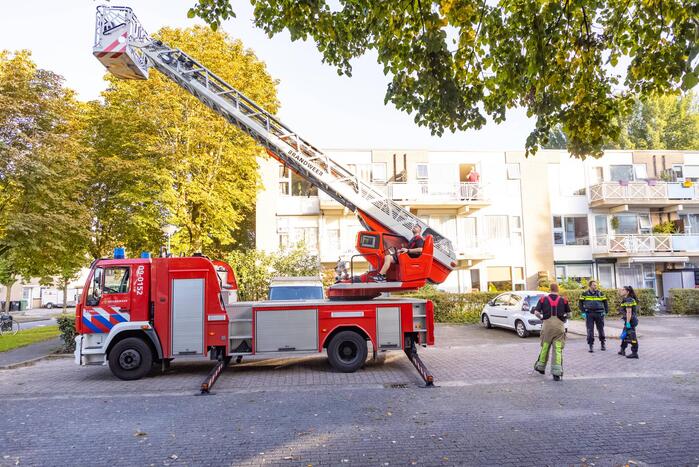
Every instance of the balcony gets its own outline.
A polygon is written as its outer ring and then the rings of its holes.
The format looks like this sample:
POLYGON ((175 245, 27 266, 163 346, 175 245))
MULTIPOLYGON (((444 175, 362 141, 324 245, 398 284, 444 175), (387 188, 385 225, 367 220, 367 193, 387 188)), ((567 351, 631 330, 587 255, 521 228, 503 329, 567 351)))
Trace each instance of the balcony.
POLYGON ((643 256, 650 257, 649 261, 657 261, 667 257, 667 262, 682 262, 688 260, 687 255, 699 255, 699 234, 652 234, 614 235, 601 235, 594 238, 593 253, 594 257, 622 257, 643 256))
POLYGON ((645 182, 630 182, 626 183, 616 182, 604 182, 590 186, 590 207, 613 207, 623 205, 627 205, 647 207, 661 207, 686 204, 699 205, 699 192, 696 185, 690 183, 687 187, 683 182, 658 182, 653 183, 645 182))
MULTIPOLYGON (((480 183, 461 182, 457 183, 430 183, 426 182, 408 183, 391 182, 386 184, 381 184, 372 183, 372 187, 398 203, 418 207, 445 207, 462 208, 466 206, 470 208, 482 207, 489 204, 486 187, 480 183)), ((320 199, 320 208, 324 210, 342 209, 342 206, 322 191, 319 195, 320 199)))

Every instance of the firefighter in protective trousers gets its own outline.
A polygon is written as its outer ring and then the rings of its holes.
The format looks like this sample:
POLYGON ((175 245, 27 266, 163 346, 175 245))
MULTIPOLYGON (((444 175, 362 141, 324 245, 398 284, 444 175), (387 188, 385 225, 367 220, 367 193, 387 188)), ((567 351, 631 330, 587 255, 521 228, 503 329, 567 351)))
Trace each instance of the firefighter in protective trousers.
POLYGON ((550 370, 555 381, 560 381, 563 374, 563 350, 565 343, 565 322, 570 314, 570 306, 566 299, 559 295, 559 290, 557 284, 552 284, 550 289, 551 293, 541 298, 537 304, 534 311, 535 315, 543 321, 541 332, 541 348, 539 356, 535 364, 535 370, 544 375, 549 356, 549 352, 552 352, 551 368, 550 370))
POLYGON ((601 346, 601 351, 606 351, 604 325, 604 318, 608 311, 608 304, 607 299, 598 288, 597 281, 590 281, 589 285, 589 289, 582 293, 579 303, 582 317, 586 320, 587 336, 587 341, 589 348, 589 352, 593 353, 594 335, 594 328, 596 327, 601 346))

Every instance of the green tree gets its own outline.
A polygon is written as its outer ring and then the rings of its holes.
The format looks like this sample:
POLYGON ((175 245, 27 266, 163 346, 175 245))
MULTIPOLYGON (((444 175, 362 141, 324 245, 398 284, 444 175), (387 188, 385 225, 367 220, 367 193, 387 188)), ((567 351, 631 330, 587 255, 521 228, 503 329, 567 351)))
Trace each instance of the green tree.
POLYGON ((623 127, 622 138, 617 146, 621 149, 661 149, 692 150, 699 149, 699 105, 694 92, 679 96, 673 95, 659 96, 635 101, 631 112, 623 121, 623 127))
POLYGON ((84 205, 84 158, 80 135, 84 126, 84 108, 76 101, 73 92, 64 87, 62 78, 54 73, 37 68, 26 50, 14 54, 3 50, 0 54, 0 258, 3 264, 4 286, 11 287, 18 277, 45 277, 53 274, 69 263, 85 261, 84 245, 89 232, 88 212, 84 205))
POLYGON ((236 273, 238 288, 238 300, 243 301, 255 301, 267 299, 271 279, 276 276, 290 277, 297 276, 318 276, 322 273, 320 263, 317 256, 309 254, 305 246, 300 245, 288 251, 269 254, 261 250, 234 251, 230 253, 227 259, 236 273))
MULTIPOLYGON (((94 161, 98 171, 106 160, 108 169, 98 184, 102 191, 95 191, 95 218, 102 236, 94 251, 101 255, 118 241, 134 248, 154 248, 164 237, 159 227, 169 223, 181 228, 172 238, 173 252, 190 254, 199 251, 218 257, 234 248, 238 237, 247 237, 241 228, 250 226, 249 217, 254 215, 256 193, 260 186, 256 158, 264 152, 249 136, 231 125, 163 75, 154 72, 147 81, 125 81, 108 75, 109 87, 103 94, 105 104, 97 106, 94 161)), ((203 27, 184 29, 164 28, 154 36, 192 55, 271 112, 277 111, 276 83, 268 74, 263 63, 239 41, 233 41, 225 34, 203 27)))
MULTIPOLYGON (((315 1, 253 0, 255 24, 271 35, 287 30, 293 40, 314 40, 325 62, 337 67, 339 74, 352 74, 351 61, 372 49, 390 80, 384 100, 413 115, 416 123, 428 127, 435 134, 484 126, 487 115, 497 122, 504 121, 508 108, 523 107, 537 122, 526 142, 527 151, 532 154, 545 142, 550 130, 560 123, 567 136, 567 148, 575 157, 600 156, 604 143, 619 138, 619 120, 635 97, 694 87, 699 80, 697 58, 699 54, 699 3, 680 0, 627 1, 623 0, 583 0, 569 1, 501 0, 492 3, 481 0, 398 1, 388 2, 365 0, 315 1)), ((188 15, 199 16, 215 27, 234 14, 230 0, 197 0, 188 15)))

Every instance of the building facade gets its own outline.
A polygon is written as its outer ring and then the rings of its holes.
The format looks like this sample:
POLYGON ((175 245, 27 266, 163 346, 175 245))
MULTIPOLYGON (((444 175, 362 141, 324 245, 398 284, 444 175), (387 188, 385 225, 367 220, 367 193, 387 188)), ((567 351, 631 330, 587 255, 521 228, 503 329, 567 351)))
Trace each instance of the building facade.
MULTIPOLYGON (((540 277, 576 280, 598 278, 605 287, 628 285, 653 288, 663 297, 666 284, 688 286, 699 258, 699 152, 657 151, 608 151, 601 159, 572 159, 565 151, 544 150, 527 159, 523 151, 501 152, 393 150, 330 150, 326 153, 452 240, 458 259, 458 266, 441 288, 453 291, 536 288, 540 277)), ((318 255, 324 267, 332 267, 340 257, 352 261, 355 273, 365 271, 368 265, 359 258, 352 258, 356 232, 362 229, 356 216, 272 159, 259 160, 264 188, 257 200, 257 247, 272 252, 303 242, 311 252, 318 255)))

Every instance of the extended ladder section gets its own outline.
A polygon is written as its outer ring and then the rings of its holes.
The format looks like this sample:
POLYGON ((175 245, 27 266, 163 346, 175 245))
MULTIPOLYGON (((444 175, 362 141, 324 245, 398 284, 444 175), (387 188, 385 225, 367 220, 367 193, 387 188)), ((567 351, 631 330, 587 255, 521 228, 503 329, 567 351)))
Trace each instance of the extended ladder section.
POLYGON ((149 37, 130 8, 101 6, 97 10, 96 38, 93 53, 113 74, 126 79, 147 79, 149 67, 153 67, 174 81, 214 111, 250 135, 274 157, 341 204, 357 214, 369 216, 388 231, 408 239, 412 237, 411 228, 416 224, 434 237, 434 260, 441 265, 429 279, 441 283, 456 265, 456 257, 450 240, 432 229, 417 217, 363 181, 355 174, 330 158, 229 84, 181 50, 171 48, 149 37))

